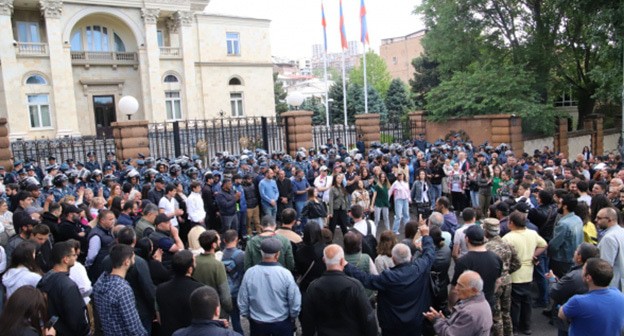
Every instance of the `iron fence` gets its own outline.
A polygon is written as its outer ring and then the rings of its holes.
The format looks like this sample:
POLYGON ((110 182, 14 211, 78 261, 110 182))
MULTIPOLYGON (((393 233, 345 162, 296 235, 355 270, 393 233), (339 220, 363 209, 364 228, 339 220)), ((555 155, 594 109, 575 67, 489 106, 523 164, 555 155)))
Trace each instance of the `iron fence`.
POLYGON ((261 148, 271 151, 284 150, 286 138, 285 126, 274 117, 247 117, 245 118, 219 118, 208 120, 186 120, 155 123, 150 123, 148 137, 151 155, 155 157, 176 157, 182 155, 188 155, 197 154, 208 157, 213 157, 218 152, 226 151, 236 155, 246 148, 252 149, 261 148))
POLYGON ((326 144, 328 139, 332 139, 333 143, 336 144, 340 142, 348 148, 354 147, 357 141, 358 132, 354 124, 349 125, 335 124, 328 127, 326 125, 322 125, 313 126, 313 137, 314 147, 318 148, 322 145, 326 144))
POLYGON ((85 162, 87 159, 87 153, 91 151, 95 153, 97 158, 102 161, 105 158, 106 152, 115 151, 115 144, 113 138, 98 138, 90 136, 83 136, 81 137, 67 137, 52 139, 22 140, 18 140, 11 142, 11 148, 14 158, 38 163, 42 167, 46 166, 48 157, 53 156, 57 159, 57 162, 64 162, 69 159, 85 162))
POLYGON ((386 120, 380 120, 380 131, 381 129, 380 142, 383 143, 401 143, 408 140, 412 140, 410 123, 409 120, 404 120, 400 118, 389 118, 386 120))

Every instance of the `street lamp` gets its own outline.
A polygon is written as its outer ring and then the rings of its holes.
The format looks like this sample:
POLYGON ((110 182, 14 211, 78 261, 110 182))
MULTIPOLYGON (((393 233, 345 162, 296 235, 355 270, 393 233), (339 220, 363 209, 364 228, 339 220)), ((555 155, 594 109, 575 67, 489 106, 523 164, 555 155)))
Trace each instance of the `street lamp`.
POLYGON ((118 107, 120 111, 124 114, 128 116, 128 120, 131 120, 131 116, 133 115, 138 111, 139 107, 139 103, 135 97, 128 95, 129 96, 124 96, 119 100, 118 107))
POLYGON ((303 102, 305 98, 300 92, 296 91, 295 91, 287 95, 286 100, 287 104, 294 107, 296 109, 300 108, 299 107, 303 102))

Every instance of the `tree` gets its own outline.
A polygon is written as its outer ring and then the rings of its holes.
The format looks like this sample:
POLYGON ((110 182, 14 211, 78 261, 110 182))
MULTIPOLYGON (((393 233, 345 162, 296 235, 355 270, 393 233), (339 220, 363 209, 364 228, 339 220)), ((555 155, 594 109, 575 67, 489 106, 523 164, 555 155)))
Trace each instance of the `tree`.
POLYGON ((343 124, 343 103, 344 95, 343 97, 342 79, 338 77, 334 84, 330 86, 329 90, 328 95, 330 101, 329 106, 330 124, 343 124))
MULTIPOLYGON (((328 76, 328 80, 333 80, 341 77, 340 72, 339 70, 331 67, 328 67, 327 72, 328 76)), ((322 68, 314 68, 312 74, 316 77, 322 79, 324 79, 324 69, 322 68)))
MULTIPOLYGON (((371 50, 365 54, 367 66, 367 84, 372 87, 383 97, 385 97, 390 85, 392 78, 388 70, 385 61, 380 56, 373 52, 371 50)), ((361 65, 353 69, 349 73, 349 82, 358 84, 363 87, 364 84, 363 61, 361 65)))
MULTIPOLYGON (((357 83, 347 82, 347 123, 355 123, 355 114, 362 114, 365 112, 363 87, 357 83)), ((342 89, 342 81, 341 79, 330 87, 328 95, 331 102, 329 110, 330 114, 330 122, 333 124, 344 124, 343 94, 342 89)), ((373 87, 369 86, 368 93, 368 97, 369 113, 379 113, 381 118, 387 118, 387 110, 384 102, 380 95, 373 87)))
POLYGON ((425 95, 433 88, 440 84, 439 63, 431 59, 431 57, 425 52, 423 55, 417 58, 413 59, 411 63, 414 68, 414 78, 409 80, 409 82, 413 96, 415 107, 423 109, 426 104, 425 95))
MULTIPOLYGON (((532 79, 532 88, 538 95, 540 103, 549 104, 566 88, 572 88, 578 103, 580 126, 584 117, 593 111, 597 99, 612 99, 619 96, 614 83, 622 83, 622 72, 621 63, 612 61, 621 55, 624 20, 622 15, 623 5, 621 1, 599 0, 525 0, 516 2, 505 0, 474 0, 464 1, 442 0, 424 0, 423 4, 417 8, 417 12, 423 14, 429 31, 423 40, 424 47, 433 60, 439 63, 438 69, 442 82, 450 80, 457 71, 467 75, 471 71, 480 71, 480 65, 498 63, 522 68, 532 79)), ((491 86, 492 83, 479 83, 483 86, 491 86)), ((459 90, 470 89, 460 85, 459 90)))
POLYGON ((392 80, 386 98, 385 103, 387 110, 389 120, 397 120, 407 113, 412 106, 411 102, 406 89, 405 84, 399 79, 397 78, 392 80))
POLYGON ((274 88, 274 92, 275 110, 277 116, 282 115, 280 114, 289 110, 288 104, 285 101, 287 94, 283 87, 283 83, 277 79, 279 73, 273 73, 274 88))
POLYGON ((556 115, 552 106, 541 103, 538 92, 533 89, 534 78, 520 67, 511 65, 490 64, 455 72, 452 78, 443 82, 437 87, 432 89, 426 96, 428 102, 427 107, 430 113, 429 118, 434 121, 443 121, 451 117, 506 113, 520 115, 530 130, 548 132, 554 130, 554 119, 556 115))
POLYGON ((325 107, 322 103, 321 99, 317 97, 310 97, 306 98, 300 107, 300 110, 306 110, 311 111, 314 113, 312 117, 312 125, 325 125, 326 118, 326 114, 325 107))

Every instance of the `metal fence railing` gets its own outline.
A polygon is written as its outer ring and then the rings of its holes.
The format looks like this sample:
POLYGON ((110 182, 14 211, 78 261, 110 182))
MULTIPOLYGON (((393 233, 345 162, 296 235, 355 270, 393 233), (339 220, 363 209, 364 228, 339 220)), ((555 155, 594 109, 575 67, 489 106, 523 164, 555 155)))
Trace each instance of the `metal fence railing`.
POLYGON ((85 162, 87 159, 87 153, 93 151, 101 161, 106 157, 106 153, 110 151, 115 151, 115 144, 113 138, 99 138, 87 136, 81 137, 67 137, 52 139, 24 140, 11 141, 11 148, 14 158, 38 163, 42 168, 46 165, 48 157, 52 156, 56 157, 57 162, 64 162, 69 159, 85 162))

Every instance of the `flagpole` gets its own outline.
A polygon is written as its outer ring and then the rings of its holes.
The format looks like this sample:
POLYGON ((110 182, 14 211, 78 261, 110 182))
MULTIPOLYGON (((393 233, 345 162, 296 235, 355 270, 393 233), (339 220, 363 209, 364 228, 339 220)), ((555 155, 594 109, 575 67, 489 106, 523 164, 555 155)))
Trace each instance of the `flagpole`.
POLYGON ((345 51, 343 48, 342 53, 342 69, 343 91, 343 102, 344 124, 344 131, 345 135, 344 138, 345 144, 347 141, 347 136, 346 138, 347 130, 347 100, 346 81, 346 77, 345 56, 345 51))
POLYGON ((365 114, 369 113, 368 112, 368 104, 367 75, 366 50, 366 46, 364 42, 363 45, 364 50, 363 57, 363 66, 364 86, 364 94, 365 110, 365 114))
POLYGON ((322 21, 324 40, 324 70, 325 92, 325 99, 326 121, 326 126, 329 130, 330 124, 329 111, 328 84, 327 61, 327 44, 326 29, 326 25, 323 2, 321 2, 322 17, 322 21))

